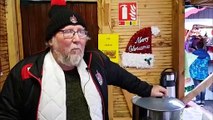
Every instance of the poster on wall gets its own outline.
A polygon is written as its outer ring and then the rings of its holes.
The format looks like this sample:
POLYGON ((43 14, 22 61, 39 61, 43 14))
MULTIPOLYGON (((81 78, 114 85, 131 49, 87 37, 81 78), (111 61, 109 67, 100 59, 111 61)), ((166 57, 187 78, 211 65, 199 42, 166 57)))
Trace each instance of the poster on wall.
POLYGON ((116 63, 120 62, 119 61, 119 45, 118 47, 119 35, 117 34, 99 34, 98 37, 98 49, 100 50, 106 55, 110 58, 110 60, 116 63))
POLYGON ((122 54, 121 59, 122 57, 122 65, 125 67, 145 68, 152 68, 154 65, 154 56, 152 53, 152 37, 157 37, 160 32, 159 28, 155 26, 153 26, 149 27, 143 28, 136 32, 130 39, 128 44, 127 45, 126 49, 122 54))
POLYGON ((119 21, 119 25, 125 26, 136 25, 137 25, 137 6, 136 2, 122 2, 118 4, 119 16, 118 15, 119 21))

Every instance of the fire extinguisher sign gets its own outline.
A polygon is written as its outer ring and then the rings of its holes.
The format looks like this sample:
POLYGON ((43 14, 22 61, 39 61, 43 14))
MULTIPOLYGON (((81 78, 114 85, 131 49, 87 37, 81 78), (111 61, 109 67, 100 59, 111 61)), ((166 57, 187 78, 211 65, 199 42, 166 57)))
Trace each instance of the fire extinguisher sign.
POLYGON ((119 3, 118 7, 120 8, 118 8, 119 12, 119 25, 126 25, 124 26, 131 25, 137 25, 137 7, 136 2, 131 2, 125 3, 121 2, 123 3, 119 3))

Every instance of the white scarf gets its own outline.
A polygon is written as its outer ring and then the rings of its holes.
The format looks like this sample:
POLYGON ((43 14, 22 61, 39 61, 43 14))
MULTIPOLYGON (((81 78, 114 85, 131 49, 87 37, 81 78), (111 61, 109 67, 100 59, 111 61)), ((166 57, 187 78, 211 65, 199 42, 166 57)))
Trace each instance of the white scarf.
MULTIPOLYGON (((42 90, 41 89, 41 94, 40 101, 38 109, 38 120, 66 120, 66 89, 65 76, 63 71, 59 65, 58 65, 51 53, 50 51, 45 57, 44 61, 43 70, 43 74, 41 86, 42 90)), ((80 76, 82 90, 87 101, 87 103, 89 107, 90 115, 92 119, 93 120, 102 120, 102 108, 101 99, 99 94, 94 84, 91 76, 87 70, 86 71, 87 66, 84 60, 82 60, 77 68, 78 71, 80 76)))

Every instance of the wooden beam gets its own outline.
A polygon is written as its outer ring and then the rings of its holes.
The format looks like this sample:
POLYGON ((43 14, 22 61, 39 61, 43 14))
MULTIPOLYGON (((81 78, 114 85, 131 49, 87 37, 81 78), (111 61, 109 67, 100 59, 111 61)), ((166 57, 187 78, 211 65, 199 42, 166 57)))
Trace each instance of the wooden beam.
POLYGON ((11 0, 7 1, 7 9, 6 7, 7 12, 6 16, 7 20, 7 29, 8 33, 7 31, 8 36, 7 34, 8 40, 8 46, 9 58, 10 68, 12 68, 19 60, 19 55, 18 42, 17 37, 18 39, 17 30, 17 23, 16 12, 16 8, 15 10, 16 6, 15 1, 11 0))
POLYGON ((17 39, 18 43, 17 49, 18 47, 19 60, 23 59, 24 57, 23 47, 22 32, 22 24, 21 20, 22 22, 21 17, 20 2, 20 0, 16 0, 15 3, 15 9, 17 21, 16 20, 17 24, 17 37, 18 35, 17 39))
POLYGON ((172 22, 173 20, 172 29, 172 45, 173 43, 172 50, 172 54, 173 56, 172 60, 172 64, 173 68, 177 71, 177 78, 176 92, 177 98, 182 98, 184 97, 185 83, 185 73, 184 75, 185 62, 184 55, 185 57, 184 48, 184 19, 185 21, 184 14, 184 9, 185 9, 184 5, 184 1, 180 0, 174 0, 173 3, 173 14, 172 22))
POLYGON ((182 100, 185 104, 189 104, 187 103, 189 102, 201 92, 211 85, 213 84, 213 73, 211 74, 197 86, 185 96, 182 100))
POLYGON ((132 96, 133 98, 134 94, 130 93, 127 91, 123 89, 122 90, 122 91, 124 95, 128 108, 130 112, 131 117, 133 113, 132 112, 132 96))
POLYGON ((113 120, 132 120, 132 118, 130 117, 117 117, 113 118, 113 120))
POLYGON ((113 110, 114 112, 113 105, 113 99, 114 101, 113 96, 113 86, 108 86, 108 108, 109 120, 113 120, 113 110))
POLYGON ((110 5, 110 0, 99 0, 98 3, 98 19, 99 33, 111 33, 111 21, 110 16, 111 18, 110 8, 111 10, 110 5))

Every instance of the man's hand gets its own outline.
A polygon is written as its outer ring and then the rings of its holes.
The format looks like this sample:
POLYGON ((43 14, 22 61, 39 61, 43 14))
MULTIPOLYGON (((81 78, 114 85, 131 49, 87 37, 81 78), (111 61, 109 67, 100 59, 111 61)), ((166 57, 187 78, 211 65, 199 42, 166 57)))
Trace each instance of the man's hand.
POLYGON ((153 85, 153 87, 151 91, 151 96, 156 97, 160 97, 167 96, 167 89, 159 85, 153 85))

